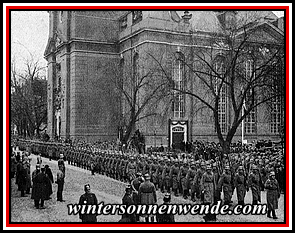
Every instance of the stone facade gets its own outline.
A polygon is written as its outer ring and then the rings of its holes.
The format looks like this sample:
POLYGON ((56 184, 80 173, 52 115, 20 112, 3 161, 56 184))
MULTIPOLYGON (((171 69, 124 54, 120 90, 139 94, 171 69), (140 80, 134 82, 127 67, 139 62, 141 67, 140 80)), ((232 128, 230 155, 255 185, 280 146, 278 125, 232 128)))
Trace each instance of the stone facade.
MULTIPOLYGON (((64 138, 77 138, 89 141, 117 139, 125 104, 120 95, 115 89, 114 76, 117 75, 112 68, 124 61, 125 70, 133 66, 133 59, 136 54, 139 58, 139 66, 145 70, 154 62, 148 54, 159 56, 168 63, 171 59, 170 54, 179 51, 193 61, 192 49, 203 49, 208 47, 210 38, 214 33, 218 33, 223 20, 218 12, 206 11, 185 12, 181 11, 49 11, 50 31, 45 56, 48 62, 48 131, 51 137, 55 135, 64 138)), ((183 127, 179 134, 186 141, 202 140, 217 141, 213 118, 208 113, 205 109, 196 111, 196 99, 185 95, 184 115, 180 117, 174 117, 170 106, 162 117, 150 117, 138 122, 136 126, 145 136, 147 145, 158 146, 171 144, 173 139, 173 131, 178 126, 183 127)), ((283 35, 282 20, 277 21, 276 16, 268 12, 262 12, 269 17, 262 29, 265 40, 274 42, 283 35)), ((262 117, 258 117, 256 135, 245 135, 245 139, 250 141, 263 138, 278 140, 278 134, 270 134, 269 123, 262 117)), ((241 140, 241 130, 237 129, 235 140, 241 140)), ((166 103, 159 101, 158 109, 164 109, 166 103)), ((225 16, 232 20, 232 12, 225 16)), ((188 71, 187 75, 191 75, 188 71)))

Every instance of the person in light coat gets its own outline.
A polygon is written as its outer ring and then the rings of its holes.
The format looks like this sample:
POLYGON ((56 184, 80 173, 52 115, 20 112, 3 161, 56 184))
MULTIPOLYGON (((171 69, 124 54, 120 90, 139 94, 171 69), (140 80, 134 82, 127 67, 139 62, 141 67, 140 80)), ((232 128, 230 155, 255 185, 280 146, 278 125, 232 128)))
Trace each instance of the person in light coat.
MULTIPOLYGON (((149 205, 156 204, 157 202, 156 188, 154 184, 150 181, 151 178, 149 174, 147 172, 144 177, 145 181, 144 182, 140 184, 139 188, 138 193, 140 204, 145 205, 149 205)), ((152 216, 144 215, 146 223, 147 222, 149 222, 149 217, 151 217, 151 221, 154 222, 154 216, 152 216)))

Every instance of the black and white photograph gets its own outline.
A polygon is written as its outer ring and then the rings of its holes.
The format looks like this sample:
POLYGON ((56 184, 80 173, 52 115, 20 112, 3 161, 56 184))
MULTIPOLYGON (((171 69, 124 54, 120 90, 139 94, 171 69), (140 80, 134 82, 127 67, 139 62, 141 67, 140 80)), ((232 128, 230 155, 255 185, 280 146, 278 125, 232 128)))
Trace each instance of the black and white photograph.
POLYGON ((194 227, 240 227, 244 226, 289 227, 292 198, 290 183, 291 175, 291 153, 289 147, 289 97, 289 87, 291 80, 289 69, 289 27, 291 23, 289 5, 247 5, 239 4, 214 6, 209 4, 198 8, 195 4, 186 6, 132 5, 72 5, 68 4, 20 5, 15 4, 6 9, 6 75, 6 140, 6 156, 3 170, 6 175, 6 210, 4 220, 7 228, 21 226, 56 227, 63 226, 88 227, 113 226, 117 228, 136 227, 141 229, 164 226, 177 228, 179 224, 194 227))

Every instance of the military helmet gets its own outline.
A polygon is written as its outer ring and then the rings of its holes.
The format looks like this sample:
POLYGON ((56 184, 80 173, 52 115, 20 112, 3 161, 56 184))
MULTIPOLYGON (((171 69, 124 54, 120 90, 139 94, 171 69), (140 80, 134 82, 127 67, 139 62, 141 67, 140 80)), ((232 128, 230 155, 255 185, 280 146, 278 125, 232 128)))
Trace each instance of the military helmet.
POLYGON ((273 171, 272 170, 269 174, 269 176, 275 176, 275 172, 273 171))

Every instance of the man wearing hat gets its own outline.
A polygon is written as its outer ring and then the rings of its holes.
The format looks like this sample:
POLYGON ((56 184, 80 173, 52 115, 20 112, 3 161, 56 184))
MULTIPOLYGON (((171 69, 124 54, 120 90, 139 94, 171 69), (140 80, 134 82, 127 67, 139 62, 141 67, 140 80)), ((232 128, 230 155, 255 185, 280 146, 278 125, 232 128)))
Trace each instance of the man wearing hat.
POLYGON ((62 170, 61 170, 63 173, 65 178, 65 163, 63 158, 64 158, 63 154, 60 154, 60 159, 58 161, 58 167, 61 167, 62 170))
POLYGON ((42 208, 44 208, 44 201, 49 199, 50 194, 49 191, 50 181, 48 177, 46 176, 45 171, 45 167, 43 166, 42 165, 41 170, 39 173, 39 169, 37 166, 36 169, 37 171, 32 176, 33 185, 31 199, 35 200, 34 201, 35 206, 37 209, 42 208))
MULTIPOLYGON (((216 183, 218 182, 214 179, 214 175, 212 171, 212 167, 211 164, 207 164, 205 173, 203 175, 201 179, 201 190, 203 194, 204 198, 203 200, 203 204, 213 205, 214 203, 214 196, 215 190, 217 186, 216 183)), ((205 221, 209 221, 211 220, 215 221, 216 220, 216 216, 210 213, 204 216, 205 221)))
MULTIPOLYGON (((84 184, 84 189, 85 193, 80 196, 79 201, 79 205, 97 205, 98 203, 98 202, 97 198, 95 194, 91 192, 90 184, 86 184, 85 186, 84 184)), ((79 217, 82 221, 83 222, 97 222, 97 213, 89 213, 83 214, 79 213, 79 217)))
POLYGON ((170 176, 170 170, 171 168, 170 159, 168 158, 165 159, 165 164, 163 169, 162 176, 163 185, 162 190, 163 188, 162 193, 165 189, 167 193, 171 191, 171 180, 169 174, 170 176))
POLYGON ((58 166, 59 170, 57 172, 57 178, 56 183, 58 184, 57 195, 57 201, 64 202, 62 195, 64 184, 64 175, 63 171, 64 167, 61 165, 58 166))
POLYGON ((252 166, 252 171, 249 176, 249 187, 251 188, 252 192, 252 204, 258 204, 258 202, 261 202, 261 180, 258 167, 255 165, 252 166))
POLYGON ((275 177, 275 172, 273 171, 271 171, 269 175, 269 177, 265 183, 266 195, 268 212, 267 210, 267 217, 271 218, 271 213, 274 220, 278 218, 276 215, 275 210, 278 209, 278 200, 280 197, 280 188, 278 182, 275 177))
MULTIPOLYGON (((140 204, 145 205, 147 205, 156 204, 157 200, 156 191, 155 185, 150 181, 150 176, 148 173, 144 175, 145 182, 144 180, 144 182, 140 184, 138 192, 140 204)), ((149 222, 149 217, 151 217, 151 222, 154 222, 154 216, 149 216, 145 215, 145 221, 148 222, 149 222)))
MULTIPOLYGON (((215 162, 213 162, 212 166, 212 170, 214 178, 216 182, 216 186, 217 185, 220 177, 220 172, 217 166, 217 163, 215 162)), ((217 204, 218 201, 221 200, 221 194, 220 190, 216 189, 218 188, 216 187, 214 195, 214 204, 217 204)))
MULTIPOLYGON (((127 206, 126 207, 128 208, 128 206, 133 205, 135 204, 132 192, 132 186, 129 184, 127 184, 125 189, 125 193, 122 199, 122 204, 127 206)), ((124 213, 122 216, 121 220, 118 222, 137 222, 136 216, 135 213, 127 214, 129 213, 124 213)))
POLYGON ((245 174, 243 166, 239 166, 238 171, 238 172, 235 176, 234 180, 234 184, 236 188, 237 193, 238 205, 245 205, 244 201, 245 197, 247 191, 249 191, 246 174, 245 174))
POLYGON ((172 165, 170 171, 169 176, 171 179, 172 192, 173 191, 175 196, 178 196, 179 194, 179 186, 180 184, 178 179, 178 175, 180 171, 180 169, 179 164, 177 159, 172 165))
POLYGON ((21 191, 21 197, 25 197, 25 193, 28 189, 29 185, 29 177, 28 170, 26 168, 26 164, 25 166, 26 161, 24 160, 20 160, 17 165, 16 183, 18 186, 18 191, 21 191))
POLYGON ((184 199, 187 199, 189 194, 188 183, 187 174, 189 170, 189 167, 187 162, 184 162, 183 166, 180 167, 180 169, 178 177, 179 177, 178 180, 180 181, 181 191, 182 189, 182 194, 184 199))
MULTIPOLYGON (((175 221, 175 219, 173 214, 172 213, 168 214, 169 213, 159 214, 159 212, 156 216, 156 221, 162 223, 176 222, 175 221)), ((163 198, 163 204, 161 205, 169 205, 171 201, 171 195, 170 193, 166 193, 163 198)))
MULTIPOLYGON (((140 184, 144 182, 144 179, 141 173, 142 172, 137 172, 136 174, 136 178, 133 180, 132 180, 131 184, 133 199, 135 205, 136 205, 140 204, 140 201, 138 193, 140 184)), ((139 221, 139 215, 136 214, 136 221, 139 221)))
POLYGON ((131 182, 136 176, 135 173, 136 175, 136 171, 137 165, 135 161, 135 159, 133 155, 131 155, 129 159, 130 159, 130 160, 127 165, 126 169, 127 177, 130 184, 131 182))
POLYGON ((188 183, 191 196, 191 200, 194 201, 196 201, 196 185, 197 185, 195 181, 194 183, 194 178, 196 174, 196 166, 194 161, 192 161, 190 165, 189 172, 188 170, 187 177, 188 183))
POLYGON ((232 184, 233 182, 229 165, 225 165, 225 170, 221 176, 218 182, 218 190, 223 190, 224 202, 225 205, 229 205, 231 203, 232 193, 232 184))

